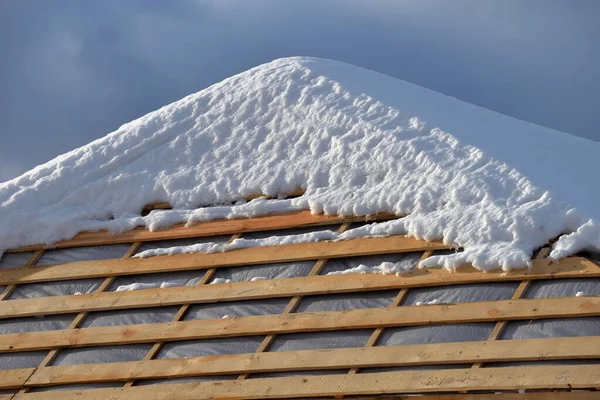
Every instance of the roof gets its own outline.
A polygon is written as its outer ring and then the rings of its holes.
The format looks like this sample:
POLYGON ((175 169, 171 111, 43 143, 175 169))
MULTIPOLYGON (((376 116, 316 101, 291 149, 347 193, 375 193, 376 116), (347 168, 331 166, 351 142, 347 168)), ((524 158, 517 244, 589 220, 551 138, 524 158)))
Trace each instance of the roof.
MULTIPOLYGON (((374 273, 331 274, 365 265, 405 263, 414 267, 421 258, 454 250, 440 242, 427 242, 401 235, 247 248, 211 254, 194 253, 131 259, 134 254, 151 248, 167 248, 176 244, 231 241, 243 237, 250 239, 312 232, 341 231, 365 225, 365 217, 329 217, 300 211, 269 216, 215 221, 151 232, 139 229, 115 235, 104 232, 79 234, 74 240, 57 243, 56 249, 32 248, 15 249, 0 263, 0 284, 6 285, 0 299, 0 388, 19 393, 14 399, 51 399, 60 392, 62 398, 166 399, 177 393, 178 398, 301 398, 343 394, 348 395, 491 391, 594 389, 598 384, 600 337, 600 266, 592 260, 573 256, 552 264, 544 258, 550 247, 540 249, 530 271, 482 272, 466 266, 451 274, 441 269, 417 269, 398 275, 384 269, 374 273)), ((394 218, 388 214, 370 216, 370 221, 394 218)))
POLYGON ((598 159, 574 159, 597 151, 597 145, 492 113, 372 72, 325 60, 292 57, 257 67, 132 122, 108 136, 58 158, 0 186, 0 280, 0 394, 0 399, 50 399, 55 397, 96 399, 239 398, 286 398, 455 393, 482 396, 496 392, 539 398, 541 391, 567 398, 594 394, 600 386, 600 268, 597 255, 577 253, 584 248, 600 249, 596 209, 586 196, 597 193, 595 180, 574 194, 568 188, 581 182, 569 174, 596 166, 598 159), (567 150, 581 151, 545 179, 546 156, 567 150), (495 131, 520 144, 504 148, 495 131), (529 144, 543 142, 542 151, 534 154, 529 144))
POLYGON ((140 225, 153 230, 181 222, 193 223, 218 218, 252 217, 277 212, 310 209, 314 214, 345 215, 366 215, 384 212, 408 216, 399 222, 367 228, 353 234, 374 235, 402 233, 429 240, 442 240, 466 251, 445 256, 425 262, 453 268, 469 262, 480 269, 528 267, 533 250, 563 233, 578 232, 560 239, 550 255, 556 260, 588 247, 599 248, 600 230, 596 221, 600 215, 595 200, 600 192, 600 181, 586 178, 589 171, 600 171, 600 144, 506 117, 377 73, 333 61, 309 58, 286 58, 251 69, 126 124, 105 137, 58 157, 0 186, 0 251, 25 245, 48 244, 71 238, 79 232, 101 230, 124 231, 140 225), (242 199, 257 193, 273 196, 292 193, 301 188, 305 196, 266 203, 259 201, 244 203, 242 199), (147 203, 168 202, 174 209, 141 216, 140 212, 147 203))

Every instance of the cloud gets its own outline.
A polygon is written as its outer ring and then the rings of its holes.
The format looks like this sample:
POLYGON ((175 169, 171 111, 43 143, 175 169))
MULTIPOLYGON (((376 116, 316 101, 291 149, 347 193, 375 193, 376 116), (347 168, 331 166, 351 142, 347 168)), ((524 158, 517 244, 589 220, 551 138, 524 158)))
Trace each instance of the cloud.
POLYGON ((0 66, 0 179, 6 179, 62 153, 102 136, 126 122, 252 66, 284 56, 307 55, 337 59, 397 77, 512 116, 600 141, 600 132, 596 128, 595 113, 600 104, 600 55, 597 48, 600 30, 595 20, 600 4, 593 2, 502 1, 342 0, 321 1, 227 0, 176 2, 130 0, 40 2, 32 0, 0 2, 0 49, 4 62, 0 66))

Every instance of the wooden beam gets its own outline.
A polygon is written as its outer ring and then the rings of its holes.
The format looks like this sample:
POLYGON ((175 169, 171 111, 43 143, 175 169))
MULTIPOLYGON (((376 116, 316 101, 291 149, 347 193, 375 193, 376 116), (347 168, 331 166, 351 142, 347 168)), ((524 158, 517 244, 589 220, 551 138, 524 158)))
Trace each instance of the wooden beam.
POLYGON ((236 301, 269 298, 357 292, 432 286, 439 286, 485 282, 518 281, 524 280, 596 277, 600 276, 600 267, 593 262, 579 256, 561 260, 560 263, 551 263, 547 260, 534 260, 531 271, 522 270, 504 274, 499 271, 485 273, 470 267, 461 268, 453 274, 441 269, 416 270, 402 276, 371 274, 355 274, 324 276, 316 276, 209 285, 152 289, 123 292, 113 292, 0 301, 0 318, 6 318, 81 312, 139 308, 174 305, 206 303, 220 301, 236 301))
MULTIPOLYGON (((153 344, 153 345, 144 357, 144 360, 152 360, 158 353, 164 345, 164 342, 160 341, 153 344)), ((176 322, 181 321, 189 310, 190 304, 183 304, 174 316, 171 321, 176 322)), ((216 271, 215 267, 207 270, 196 286, 201 286, 207 284, 210 280, 216 271)), ((230 243, 242 236, 243 235, 239 233, 235 233, 229 239, 228 243, 230 243)), ((126 382, 125 386, 132 386, 135 382, 134 380, 130 380, 126 382)))
MULTIPOLYGON (((151 203, 147 205, 143 208, 143 211, 161 210, 166 209, 170 209, 173 207, 167 202, 159 202, 155 203, 151 203)), ((305 190, 300 188, 300 189, 295 190, 291 193, 288 194, 286 193, 281 194, 286 198, 293 198, 301 196, 305 193, 305 190)), ((250 201, 257 198, 264 197, 267 199, 276 199, 280 195, 274 196, 269 196, 262 194, 255 194, 245 197, 245 201, 250 201)))
MULTIPOLYGON (((375 346, 383 334, 385 330, 383 327, 379 327, 374 330, 369 338, 363 347, 370 347, 375 346)), ((400 305, 404 300, 408 294, 410 289, 408 288, 404 288, 400 290, 391 304, 390 307, 396 307, 400 305)), ((419 260, 419 263, 424 260, 433 255, 433 253, 430 249, 429 251, 424 251, 419 260)), ((347 372, 350 374, 356 374, 361 369, 357 367, 353 367, 347 372)))
MULTIPOLYGON (((507 325, 507 321, 498 321, 494 327, 488 338, 488 341, 491 341, 499 339, 507 325)), ((517 300, 522 298, 525 294, 530 286, 531 282, 530 280, 523 280, 519 285, 515 291, 512 297, 513 300, 517 300)), ((535 259, 544 259, 548 255, 550 251, 550 247, 543 247, 538 253, 535 259)), ((473 363, 472 368, 482 368, 482 362, 478 362, 474 364, 473 363)))
MULTIPOLYGON (((277 337, 277 335, 273 334, 268 334, 259 345, 255 353, 260 353, 268 351, 268 350, 277 337)), ((302 300, 304 296, 300 296, 296 295, 290 300, 284 309, 281 314, 287 314, 295 312, 297 308, 302 300)), ((324 267, 328 261, 328 259, 321 259, 316 262, 311 270, 307 276, 315 276, 319 275, 324 267)), ((346 231, 350 227, 351 223, 345 223, 339 228, 338 233, 342 233, 346 231)), ((245 379, 249 377, 249 374, 243 373, 237 379, 245 379)))
POLYGON ((404 236, 392 236, 383 238, 361 238, 332 242, 328 241, 288 244, 276 246, 255 247, 211 254, 199 253, 143 258, 82 261, 50 266, 26 266, 0 269, 0 284, 15 284, 111 276, 204 269, 215 267, 261 264, 364 255, 371 255, 441 249, 446 249, 450 247, 440 242, 428 242, 404 236))
MULTIPOLYGON (((582 390, 570 392, 565 389, 557 389, 559 390, 538 391, 525 393, 505 392, 466 394, 447 394, 419 395, 418 400, 559 400, 598 400, 598 391, 592 391, 582 390)), ((383 395, 385 396, 366 397, 362 396, 358 397, 343 397, 347 400, 414 400, 415 395, 397 396, 393 396, 383 395)))
POLYGON ((361 368, 471 363, 476 361, 495 362, 507 362, 549 360, 584 359, 600 358, 600 335, 591 337, 538 339, 497 341, 489 342, 484 341, 453 343, 442 343, 334 349, 308 350, 288 352, 272 352, 194 357, 183 359, 168 359, 128 362, 45 367, 37 369, 28 381, 27 386, 46 386, 51 385, 184 377, 194 376, 320 370, 332 370, 348 368, 361 368))
MULTIPOLYGON (((140 386, 85 390, 70 390, 61 392, 60 397, 64 400, 74 399, 99 400, 171 399, 188 400, 223 398, 232 399, 262 399, 336 396, 344 394, 355 395, 372 395, 379 394, 449 392, 463 390, 503 390, 559 388, 572 389, 587 389, 600 385, 600 365, 576 365, 566 366, 505 367, 495 368, 435 370, 315 376, 299 376, 276 378, 265 378, 140 386)), ((33 400, 56 399, 58 392, 39 392, 15 395, 14 400, 33 400)))
POLYGON ((570 297, 562 298, 511 300, 420 306, 408 306, 389 308, 355 309, 341 311, 311 312, 277 315, 268 315, 162 323, 119 326, 109 326, 67 330, 43 331, 0 335, 0 352, 39 350, 63 347, 77 347, 201 339, 219 337, 225 337, 336 330, 374 328, 381 327, 472 322, 485 322, 503 320, 520 320, 595 316, 600 315, 600 297, 570 297))
POLYGON ((6 252, 18 252, 48 249, 128 243, 139 241, 147 242, 152 241, 223 235, 227 235, 235 233, 283 229, 302 227, 328 225, 349 222, 358 222, 368 220, 376 221, 397 218, 394 214, 383 213, 370 216, 348 216, 344 217, 336 216, 328 216, 321 214, 312 214, 308 209, 284 214, 277 214, 251 218, 245 218, 222 220, 216 220, 192 225, 187 227, 183 224, 178 224, 166 229, 151 231, 141 227, 119 234, 112 234, 106 231, 90 232, 81 232, 72 239, 58 242, 51 245, 33 245, 10 250, 6 252))
POLYGON ((0 370, 0 389, 12 389, 19 388, 24 385, 27 380, 32 374, 35 370, 35 368, 25 368, 21 369, 0 370))

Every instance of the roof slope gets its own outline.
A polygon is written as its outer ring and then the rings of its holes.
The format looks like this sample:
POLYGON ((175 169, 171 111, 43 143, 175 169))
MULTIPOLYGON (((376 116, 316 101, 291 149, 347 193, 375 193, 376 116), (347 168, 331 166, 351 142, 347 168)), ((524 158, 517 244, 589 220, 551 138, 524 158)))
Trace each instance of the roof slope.
POLYGON ((237 216, 252 216, 288 210, 309 209, 315 213, 368 215, 380 211, 411 215, 401 220, 371 225, 349 232, 347 237, 406 233, 430 240, 443 238, 445 242, 466 248, 463 253, 431 259, 427 263, 453 267, 467 262, 483 269, 527 266, 533 250, 559 234, 580 228, 580 233, 561 239, 552 254, 555 258, 575 252, 584 247, 600 247, 600 227, 589 218, 600 220, 600 209, 595 206, 600 182, 585 175, 600 171, 600 144, 519 121, 380 74, 333 61, 309 58, 286 58, 251 69, 129 123, 105 137, 59 157, 0 186, 0 251, 28 244, 56 242, 86 230, 111 229, 121 231, 140 225, 155 229, 183 221, 192 222, 237 216), (255 193, 290 193, 301 187, 307 191, 300 198, 266 202, 240 200, 255 193), (139 213, 145 204, 167 200, 175 210, 156 211, 143 218, 139 213), (202 205, 229 204, 232 199, 241 201, 235 206, 195 208, 202 205))

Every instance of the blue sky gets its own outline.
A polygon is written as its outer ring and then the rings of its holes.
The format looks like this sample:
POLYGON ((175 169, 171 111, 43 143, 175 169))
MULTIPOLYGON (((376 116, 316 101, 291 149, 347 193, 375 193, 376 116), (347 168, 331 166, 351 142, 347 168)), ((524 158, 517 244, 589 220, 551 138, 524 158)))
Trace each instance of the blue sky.
POLYGON ((205 1, 89 0, 0 0, 0 181, 7 180, 58 155, 107 134, 124 123, 236 73, 283 56, 306 55, 335 59, 381 72, 517 118, 599 141, 600 129, 596 121, 600 103, 600 0, 494 0, 448 1, 436 0, 209 0, 205 1))

